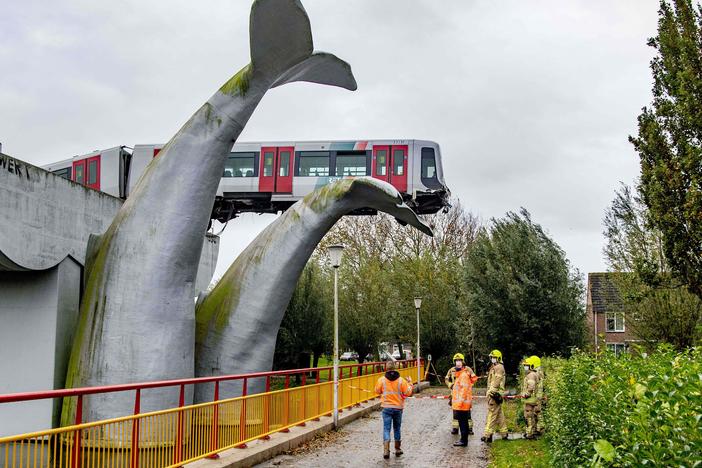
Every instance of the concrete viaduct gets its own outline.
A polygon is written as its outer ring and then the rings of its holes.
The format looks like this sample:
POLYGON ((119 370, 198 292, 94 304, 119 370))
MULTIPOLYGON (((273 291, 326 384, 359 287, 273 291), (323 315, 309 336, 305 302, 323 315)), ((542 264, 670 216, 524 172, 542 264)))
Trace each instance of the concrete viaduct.
MULTIPOLYGON (((102 234, 109 226, 124 200, 83 186, 0 152, 0 345, 2 350, 0 362, 0 394, 64 387, 67 364, 80 305, 86 250, 90 234, 102 234)), ((56 425, 57 409, 47 401, 0 406, 0 436, 56 425)), ((193 296, 206 289, 213 276, 218 254, 219 240, 218 236, 206 235, 193 296)))

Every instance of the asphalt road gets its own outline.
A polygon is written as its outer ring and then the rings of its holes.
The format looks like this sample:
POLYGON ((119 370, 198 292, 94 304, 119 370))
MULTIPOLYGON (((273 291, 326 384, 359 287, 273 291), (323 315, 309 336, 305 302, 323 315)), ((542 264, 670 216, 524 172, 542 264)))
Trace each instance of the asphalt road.
POLYGON ((282 455, 257 466, 262 467, 399 467, 482 467, 487 466, 488 454, 486 445, 479 440, 485 424, 487 406, 484 398, 474 398, 473 415, 475 435, 469 437, 469 445, 465 447, 452 447, 453 442, 459 437, 450 434, 451 422, 451 412, 446 399, 415 398, 408 400, 404 411, 402 427, 402 447, 405 454, 398 458, 394 456, 394 447, 391 443, 391 459, 386 461, 382 457, 382 421, 380 412, 374 412, 341 428, 341 433, 317 442, 295 454, 282 455))

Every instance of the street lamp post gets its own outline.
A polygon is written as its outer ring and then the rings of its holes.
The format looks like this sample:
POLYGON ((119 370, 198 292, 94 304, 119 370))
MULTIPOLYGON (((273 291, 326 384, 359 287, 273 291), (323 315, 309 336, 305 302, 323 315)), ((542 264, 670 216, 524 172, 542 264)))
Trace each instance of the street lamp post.
POLYGON ((421 307, 422 301, 422 297, 414 297, 414 303, 416 311, 417 327, 417 346, 416 344, 417 352, 416 356, 417 360, 417 391, 419 391, 419 385, 421 380, 420 369, 420 329, 419 312, 421 307))
POLYGON ((339 377, 338 373, 339 361, 338 336, 338 268, 340 267, 344 245, 333 245, 328 247, 332 265, 334 269, 334 339, 333 376, 334 380, 333 387, 333 426, 335 430, 338 426, 338 393, 339 377))

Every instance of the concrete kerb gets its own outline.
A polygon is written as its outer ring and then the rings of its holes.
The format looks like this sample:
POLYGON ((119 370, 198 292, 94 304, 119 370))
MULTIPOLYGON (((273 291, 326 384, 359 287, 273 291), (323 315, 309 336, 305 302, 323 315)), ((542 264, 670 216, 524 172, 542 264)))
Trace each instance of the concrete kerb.
MULTIPOLYGON (((318 435, 331 431, 334 427, 330 416, 324 416, 318 421, 308 421, 305 426, 292 427, 288 433, 276 433, 271 435, 269 440, 256 440, 247 444, 247 448, 241 449, 235 448, 221 452, 218 459, 203 459, 184 465, 188 468, 229 468, 248 467, 261 463, 311 440, 318 435)), ((339 425, 343 426, 367 414, 380 409, 380 400, 376 399, 365 403, 361 407, 346 409, 339 414, 339 425)), ((430 386, 429 382, 422 382, 414 387, 415 391, 424 389, 430 386)))

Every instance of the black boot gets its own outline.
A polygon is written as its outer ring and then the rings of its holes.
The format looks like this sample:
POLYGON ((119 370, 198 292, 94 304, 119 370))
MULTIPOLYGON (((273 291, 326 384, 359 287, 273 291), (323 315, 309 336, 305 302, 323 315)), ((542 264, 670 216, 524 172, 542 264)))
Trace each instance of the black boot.
POLYGON ((455 435, 459 433, 458 428, 455 428, 455 427, 451 429, 451 434, 455 435))

